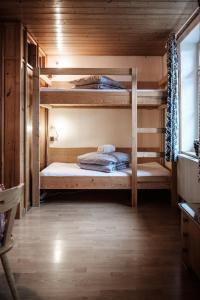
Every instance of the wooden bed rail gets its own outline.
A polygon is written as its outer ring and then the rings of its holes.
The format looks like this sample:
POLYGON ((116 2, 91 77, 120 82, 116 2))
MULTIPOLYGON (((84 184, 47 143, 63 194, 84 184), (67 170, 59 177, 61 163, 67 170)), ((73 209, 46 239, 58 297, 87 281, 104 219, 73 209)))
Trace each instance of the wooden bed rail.
MULTIPOLYGON (((48 150, 48 159, 47 163, 49 164, 55 162, 76 163, 77 161, 77 157, 80 155, 91 152, 95 152, 97 151, 97 147, 90 147, 70 148, 60 148, 48 147, 47 152, 48 150)), ((163 158, 164 156, 164 152, 160 152, 157 148, 138 148, 137 151, 137 158, 163 158)), ((132 149, 127 147, 119 147, 115 149, 117 150, 116 151, 127 153, 131 155, 132 149)))
POLYGON ((40 74, 43 75, 130 75, 131 77, 132 73, 132 69, 130 68, 41 68, 40 70, 40 74))

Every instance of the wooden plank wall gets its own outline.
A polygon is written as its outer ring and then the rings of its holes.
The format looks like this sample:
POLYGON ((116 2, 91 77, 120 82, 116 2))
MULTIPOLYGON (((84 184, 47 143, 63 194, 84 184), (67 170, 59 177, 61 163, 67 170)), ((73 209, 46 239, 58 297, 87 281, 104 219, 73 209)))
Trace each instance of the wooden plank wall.
POLYGON ((3 76, 4 70, 3 49, 4 44, 3 41, 4 37, 3 36, 3 30, 1 26, 0 31, 0 46, 1 44, 0 51, 0 183, 3 183, 4 173, 4 160, 3 156, 4 132, 4 93, 3 76))
MULTIPOLYGON (((3 156, 4 162, 4 176, 3 181, 6 187, 7 188, 18 185, 20 182, 24 182, 24 84, 22 56, 23 56, 23 28, 21 24, 17 22, 3 23, 4 37, 4 49, 3 53, 4 73, 3 71, 4 79, 4 117, 4 135, 3 156)), ((21 215, 22 211, 20 210, 17 215, 21 215)), ((21 207, 23 207, 23 198, 22 200, 21 207)))

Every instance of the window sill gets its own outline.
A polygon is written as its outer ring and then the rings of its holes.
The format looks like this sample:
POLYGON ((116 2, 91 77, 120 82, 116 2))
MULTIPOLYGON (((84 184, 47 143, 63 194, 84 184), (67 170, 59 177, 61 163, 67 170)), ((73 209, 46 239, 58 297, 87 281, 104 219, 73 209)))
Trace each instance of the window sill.
POLYGON ((198 158, 195 154, 194 152, 183 152, 183 151, 177 156, 179 157, 183 157, 184 158, 192 161, 198 163, 198 158))

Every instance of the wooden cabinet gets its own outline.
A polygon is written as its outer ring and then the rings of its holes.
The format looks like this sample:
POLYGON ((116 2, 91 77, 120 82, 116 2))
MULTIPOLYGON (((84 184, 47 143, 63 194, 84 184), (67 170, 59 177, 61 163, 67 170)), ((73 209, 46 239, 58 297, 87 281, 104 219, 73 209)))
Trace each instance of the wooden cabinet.
POLYGON ((181 215, 181 223, 182 245, 182 253, 183 261, 187 267, 188 267, 195 272, 198 276, 200 279, 200 213, 199 215, 200 209, 200 204, 190 204, 192 205, 185 204, 181 204, 180 206, 182 211, 181 215))

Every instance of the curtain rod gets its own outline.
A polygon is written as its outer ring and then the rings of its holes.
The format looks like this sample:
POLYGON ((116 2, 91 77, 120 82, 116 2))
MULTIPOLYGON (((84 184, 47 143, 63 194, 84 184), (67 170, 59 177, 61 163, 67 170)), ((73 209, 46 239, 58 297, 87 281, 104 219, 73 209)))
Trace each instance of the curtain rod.
MULTIPOLYGON (((182 26, 175 34, 176 40, 178 40, 184 31, 192 22, 198 15, 200 11, 200 7, 197 7, 190 17, 189 18, 182 26)), ((167 48, 167 43, 166 41, 165 48, 166 50, 167 48)), ((200 0, 198 2, 200 5, 200 0)))
MULTIPOLYGON (((179 38, 184 31, 192 22, 198 15, 200 11, 200 7, 197 7, 193 13, 189 18, 177 32, 175 35, 176 35, 176 39, 180 39, 179 38)), ((198 1, 198 4, 200 4, 200 1, 198 1)))

